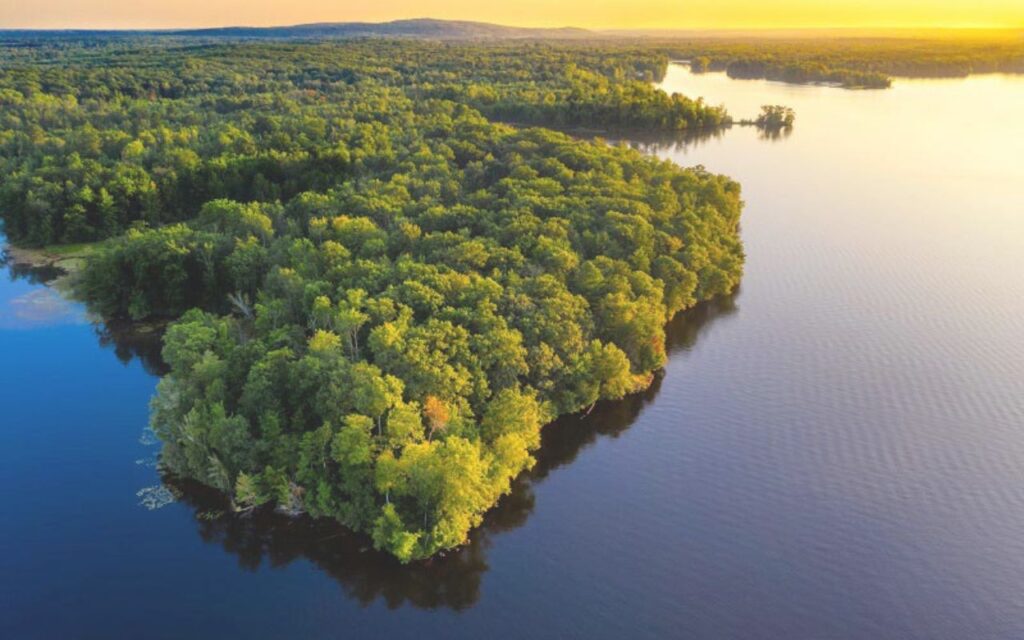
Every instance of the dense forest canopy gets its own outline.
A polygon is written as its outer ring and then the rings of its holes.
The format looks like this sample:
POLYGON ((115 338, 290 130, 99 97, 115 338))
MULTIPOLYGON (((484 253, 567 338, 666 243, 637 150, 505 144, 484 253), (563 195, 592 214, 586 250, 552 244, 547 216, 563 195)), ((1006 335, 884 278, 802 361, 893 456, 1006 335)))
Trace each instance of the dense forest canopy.
POLYGON ((103 315, 136 319, 181 317, 166 330, 163 354, 169 368, 152 403, 152 425, 165 443, 161 462, 169 472, 218 488, 242 511, 270 504, 283 511, 337 519, 406 562, 461 544, 519 473, 532 465, 542 426, 554 417, 645 388, 666 359, 664 324, 677 312, 736 288, 742 269, 739 185, 724 177, 659 161, 627 148, 581 141, 551 130, 510 126, 495 119, 558 124, 581 122, 671 131, 715 126, 727 120, 724 110, 653 88, 668 63, 665 55, 628 47, 450 44, 379 40, 310 44, 160 45, 146 40, 7 50, 0 79, 0 209, 11 239, 30 244, 102 240, 80 277, 77 289, 103 315))
POLYGON ((360 168, 359 154, 376 152, 372 133, 393 119, 409 117, 392 106, 412 99, 415 109, 427 109, 434 99, 466 105, 489 117, 525 123, 620 127, 669 132, 713 128, 729 121, 724 109, 678 95, 667 95, 650 84, 664 73, 668 60, 663 54, 631 48, 558 47, 544 44, 484 45, 364 40, 341 44, 251 44, 162 46, 145 40, 97 44, 51 46, 24 50, 0 50, 0 211, 12 240, 35 245, 96 240, 123 233, 134 223, 163 224, 192 218, 204 202, 218 198, 285 202, 301 191, 322 191, 360 168))

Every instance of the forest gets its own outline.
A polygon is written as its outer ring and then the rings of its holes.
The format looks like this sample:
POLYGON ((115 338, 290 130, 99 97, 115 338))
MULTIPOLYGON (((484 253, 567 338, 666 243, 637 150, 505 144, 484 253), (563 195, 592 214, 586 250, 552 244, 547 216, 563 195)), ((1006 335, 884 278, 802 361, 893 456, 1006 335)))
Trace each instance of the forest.
POLYGON ((675 132, 712 129, 731 121, 723 108, 658 90, 649 82, 664 75, 668 60, 664 54, 631 48, 561 47, 536 43, 508 46, 364 40, 341 44, 167 45, 93 41, 28 48, 0 49, 0 210, 10 239, 31 245, 99 240, 123 233, 136 223, 159 225, 191 218, 202 203, 219 198, 285 202, 300 192, 324 190, 361 165, 352 158, 370 144, 374 127, 409 114, 396 112, 392 102, 409 99, 422 110, 437 100, 465 105, 492 119, 557 126, 585 123, 589 126, 675 132))
POLYGON ((161 463, 167 474, 197 480, 226 494, 238 512, 266 509, 336 519, 406 563, 459 545, 534 458, 543 424, 648 387, 666 359, 665 323, 680 311, 734 290, 742 274, 739 184, 699 168, 685 169, 626 148, 523 125, 576 123, 675 131, 716 127, 728 121, 724 109, 659 91, 649 83, 666 71, 666 55, 631 47, 451 44, 377 40, 336 43, 202 43, 125 40, 4 49, 0 86, 0 210, 9 238, 24 245, 99 241, 77 283, 77 292, 106 318, 175 319, 164 335, 163 357, 169 369, 152 402, 152 426, 164 444, 161 463))

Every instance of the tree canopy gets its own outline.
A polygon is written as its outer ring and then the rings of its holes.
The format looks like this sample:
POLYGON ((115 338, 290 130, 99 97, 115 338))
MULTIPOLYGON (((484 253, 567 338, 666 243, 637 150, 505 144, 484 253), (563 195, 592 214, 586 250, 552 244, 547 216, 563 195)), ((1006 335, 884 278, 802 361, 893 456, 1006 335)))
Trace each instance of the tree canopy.
POLYGON ((143 40, 55 42, 37 47, 0 47, 0 213, 10 239, 31 245, 98 240, 122 234, 134 226, 154 226, 191 219, 205 203, 220 198, 244 202, 286 202, 302 192, 326 190, 354 174, 381 169, 396 160, 386 129, 403 127, 414 113, 432 109, 434 100, 451 101, 473 108, 488 117, 529 124, 598 126, 666 131, 711 129, 730 122, 724 109, 655 88, 650 81, 664 75, 668 59, 663 53, 628 46, 457 44, 377 40, 311 44, 181 44, 143 40))

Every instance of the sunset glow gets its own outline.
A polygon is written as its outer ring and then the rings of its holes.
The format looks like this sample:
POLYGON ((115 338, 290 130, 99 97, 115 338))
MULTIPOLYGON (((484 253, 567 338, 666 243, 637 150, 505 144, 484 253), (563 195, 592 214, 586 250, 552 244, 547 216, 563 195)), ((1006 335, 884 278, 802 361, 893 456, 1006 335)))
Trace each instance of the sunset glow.
POLYGON ((0 0, 0 28, 175 28, 234 25, 266 26, 315 22, 378 21, 422 17, 484 21, 513 25, 542 27, 573 26, 596 29, 799 28, 824 27, 895 28, 1024 28, 1024 4, 1018 0, 844 0, 826 3, 815 0, 783 0, 771 3, 749 0, 696 0, 684 3, 678 0, 570 0, 554 3, 547 0, 523 0, 513 3, 483 3, 467 0, 382 0, 378 2, 342 2, 323 0, 294 0, 287 2, 264 0, 139 0, 130 4, 112 0, 43 0, 33 3, 16 0, 0 0))

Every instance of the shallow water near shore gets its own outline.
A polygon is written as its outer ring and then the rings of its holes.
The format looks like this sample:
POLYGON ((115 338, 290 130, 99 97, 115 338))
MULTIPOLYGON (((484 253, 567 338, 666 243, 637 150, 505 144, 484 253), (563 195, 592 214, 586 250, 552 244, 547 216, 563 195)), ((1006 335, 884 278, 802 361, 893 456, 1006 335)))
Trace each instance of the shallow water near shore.
POLYGON ((743 184, 746 275, 737 295, 697 309, 671 323, 669 365, 649 392, 546 427, 537 469, 521 478, 465 548, 409 568, 369 549, 366 540, 327 523, 273 517, 232 518, 215 496, 191 486, 163 483, 155 467, 159 445, 145 428, 159 364, 155 346, 93 323, 79 304, 66 302, 39 281, 49 276, 8 267, 0 283, 0 480, 6 505, 0 523, 0 636, 14 638, 423 637, 508 638, 1024 638, 1024 303, 1024 77, 983 76, 960 80, 899 80, 887 91, 854 91, 697 75, 673 64, 663 86, 727 106, 737 118, 753 117, 762 103, 791 105, 798 115, 792 132, 772 138, 746 126, 696 140, 636 143, 648 153, 730 175, 743 184))

